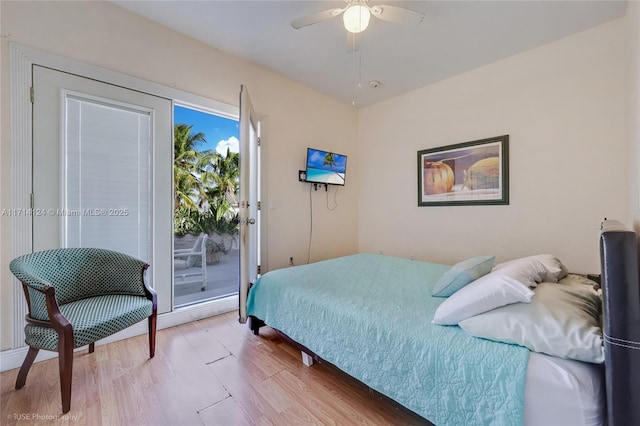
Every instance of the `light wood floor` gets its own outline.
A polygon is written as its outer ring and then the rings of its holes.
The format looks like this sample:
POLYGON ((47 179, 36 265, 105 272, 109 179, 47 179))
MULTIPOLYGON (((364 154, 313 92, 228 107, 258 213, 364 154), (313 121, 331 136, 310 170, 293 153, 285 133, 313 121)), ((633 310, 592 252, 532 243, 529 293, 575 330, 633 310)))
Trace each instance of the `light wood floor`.
POLYGON ((418 425, 429 423, 370 390, 364 385, 326 364, 316 364, 309 368, 302 364, 300 353, 268 327, 262 327, 259 336, 253 336, 246 326, 237 323, 237 313, 230 313, 157 332, 156 357, 148 359, 147 335, 96 347, 94 354, 83 351, 75 354, 74 363, 71 411, 62 416, 57 358, 33 365, 24 388, 18 391, 14 389, 17 370, 0 373, 1 403, 0 425, 42 424, 81 425, 301 425, 311 424, 418 425))

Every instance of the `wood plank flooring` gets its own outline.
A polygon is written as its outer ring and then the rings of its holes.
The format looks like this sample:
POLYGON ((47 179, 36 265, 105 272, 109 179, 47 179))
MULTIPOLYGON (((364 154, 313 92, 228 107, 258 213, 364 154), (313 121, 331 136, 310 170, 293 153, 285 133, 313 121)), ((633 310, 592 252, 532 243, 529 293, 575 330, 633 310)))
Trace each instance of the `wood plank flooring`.
POLYGON ((268 327, 262 327, 259 336, 253 336, 246 325, 238 324, 236 312, 158 331, 155 358, 148 359, 147 335, 96 347, 93 355, 84 350, 75 354, 74 364, 71 411, 63 416, 61 406, 57 358, 32 365, 25 388, 16 391, 14 387, 18 369, 0 373, 1 405, 0 425, 35 425, 48 424, 71 425, 195 425, 351 425, 429 425, 425 420, 372 391, 356 380, 326 364, 303 365, 299 352, 268 327))

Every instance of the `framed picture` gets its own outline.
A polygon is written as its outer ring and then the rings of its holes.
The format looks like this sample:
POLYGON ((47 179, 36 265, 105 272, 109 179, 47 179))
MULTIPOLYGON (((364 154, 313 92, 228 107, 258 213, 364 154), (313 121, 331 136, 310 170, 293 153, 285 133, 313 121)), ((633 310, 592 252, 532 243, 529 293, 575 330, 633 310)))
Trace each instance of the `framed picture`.
POLYGON ((417 155, 418 165, 418 206, 469 205, 509 205, 508 152, 509 135, 495 137, 418 151, 417 155))

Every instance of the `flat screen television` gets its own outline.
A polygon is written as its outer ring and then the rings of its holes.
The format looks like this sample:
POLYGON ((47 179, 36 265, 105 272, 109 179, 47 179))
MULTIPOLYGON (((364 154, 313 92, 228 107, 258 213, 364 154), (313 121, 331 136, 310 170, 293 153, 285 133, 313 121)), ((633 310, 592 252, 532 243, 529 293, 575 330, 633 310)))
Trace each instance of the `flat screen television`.
POLYGON ((345 185, 346 170, 347 156, 312 148, 308 148, 306 162, 306 181, 308 182, 320 184, 345 185))

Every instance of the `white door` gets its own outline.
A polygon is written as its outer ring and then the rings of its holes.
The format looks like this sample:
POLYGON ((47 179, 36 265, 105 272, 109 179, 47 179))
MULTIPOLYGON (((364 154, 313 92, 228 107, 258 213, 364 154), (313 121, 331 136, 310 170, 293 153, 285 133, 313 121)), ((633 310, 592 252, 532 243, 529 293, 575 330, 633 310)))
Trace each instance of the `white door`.
POLYGON ((239 321, 244 324, 247 318, 246 307, 247 297, 250 285, 258 278, 259 252, 259 196, 260 190, 258 177, 260 173, 259 155, 260 123, 253 109, 249 95, 246 87, 242 85, 240 95, 240 242, 240 272, 239 295, 239 321))
POLYGON ((159 294, 159 312, 171 311, 171 223, 172 104, 170 100, 39 66, 33 66, 34 99, 33 158, 33 251, 62 247, 98 247, 124 252, 151 264, 146 278, 159 294))

